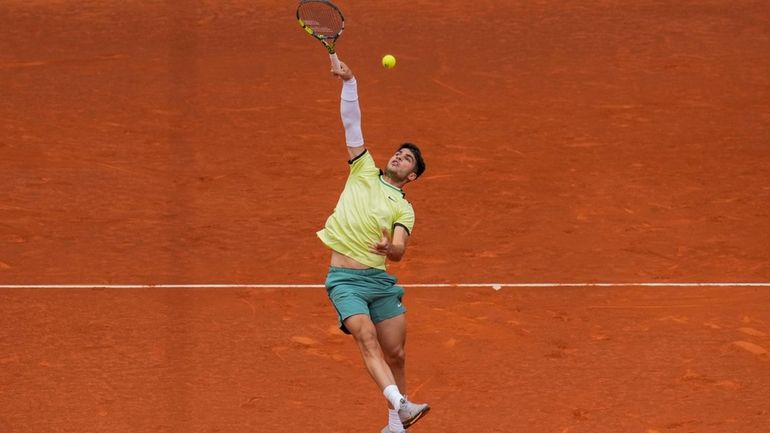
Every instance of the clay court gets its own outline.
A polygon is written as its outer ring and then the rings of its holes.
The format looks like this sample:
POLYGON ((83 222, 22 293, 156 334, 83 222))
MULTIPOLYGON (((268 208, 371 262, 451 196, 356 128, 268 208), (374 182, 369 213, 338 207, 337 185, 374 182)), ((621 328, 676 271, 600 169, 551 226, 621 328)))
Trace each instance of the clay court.
MULTIPOLYGON (((698 0, 338 1, 347 21, 337 52, 357 72, 366 144, 381 165, 403 140, 419 143, 429 164, 425 175, 405 189, 418 215, 405 260, 388 268, 407 289, 409 395, 434 407, 410 432, 489 433, 766 433, 770 426, 770 8, 765 1, 698 0), (395 70, 382 69, 379 59, 388 52, 399 58, 395 70)), ((343 130, 339 120, 339 82, 330 75, 327 52, 296 25, 294 1, 188 0, 3 0, 0 13, 0 433, 379 432, 387 419, 384 400, 365 372, 354 343, 336 329, 334 312, 322 287, 330 255, 314 235, 334 207, 347 175, 343 130)))

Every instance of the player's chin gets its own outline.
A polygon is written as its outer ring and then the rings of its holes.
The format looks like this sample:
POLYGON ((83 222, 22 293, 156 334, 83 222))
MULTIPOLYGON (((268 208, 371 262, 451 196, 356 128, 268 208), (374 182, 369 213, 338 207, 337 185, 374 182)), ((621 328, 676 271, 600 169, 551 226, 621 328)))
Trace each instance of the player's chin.
POLYGON ((390 179, 392 179, 399 182, 403 182, 407 177, 409 175, 405 175, 396 170, 395 170, 390 167, 386 170, 386 173, 390 179))

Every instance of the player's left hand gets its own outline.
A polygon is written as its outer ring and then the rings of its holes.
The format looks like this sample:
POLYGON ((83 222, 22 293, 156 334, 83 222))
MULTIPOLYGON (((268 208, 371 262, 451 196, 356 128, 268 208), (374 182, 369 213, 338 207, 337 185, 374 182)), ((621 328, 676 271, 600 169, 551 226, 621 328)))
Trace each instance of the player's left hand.
POLYGON ((382 236, 378 242, 373 244, 369 246, 369 251, 375 254, 387 256, 390 245, 390 233, 388 229, 383 227, 382 229, 382 236))

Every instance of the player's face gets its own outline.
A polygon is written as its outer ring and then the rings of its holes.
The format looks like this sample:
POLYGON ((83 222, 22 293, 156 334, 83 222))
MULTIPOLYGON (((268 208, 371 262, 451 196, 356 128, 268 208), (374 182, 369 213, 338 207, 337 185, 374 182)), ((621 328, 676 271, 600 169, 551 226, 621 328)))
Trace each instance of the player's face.
POLYGON ((386 172, 392 179, 399 181, 412 181, 417 177, 414 172, 416 165, 416 158, 410 149, 404 148, 397 151, 389 160, 386 172))

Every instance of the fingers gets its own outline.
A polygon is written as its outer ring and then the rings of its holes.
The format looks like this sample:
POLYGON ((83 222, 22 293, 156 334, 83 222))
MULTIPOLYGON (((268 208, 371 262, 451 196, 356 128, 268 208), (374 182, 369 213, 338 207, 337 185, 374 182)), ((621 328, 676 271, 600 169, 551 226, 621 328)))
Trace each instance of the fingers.
POLYGON ((344 80, 348 80, 353 76, 348 72, 350 71, 335 70, 333 69, 329 71, 335 76, 344 80))
POLYGON ((375 244, 370 245, 369 247, 369 251, 376 254, 381 255, 386 255, 389 247, 389 243, 385 242, 383 243, 382 241, 375 244))
POLYGON ((338 76, 342 76, 346 74, 349 70, 345 64, 344 63, 340 63, 340 68, 338 69, 331 68, 331 72, 334 74, 338 76))
POLYGON ((353 74, 349 67, 343 62, 340 62, 340 68, 339 70, 332 68, 330 71, 333 75, 346 81, 352 78, 353 74))
POLYGON ((390 246, 390 232, 387 228, 383 227, 381 229, 382 235, 381 239, 376 243, 369 246, 369 251, 376 254, 381 255, 387 255, 388 250, 390 246))

